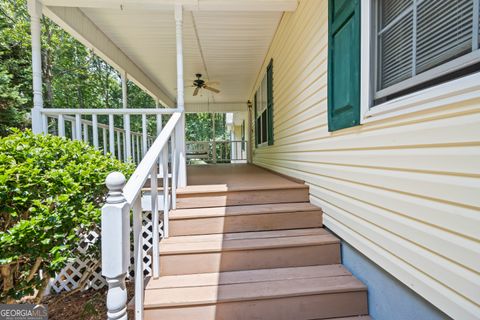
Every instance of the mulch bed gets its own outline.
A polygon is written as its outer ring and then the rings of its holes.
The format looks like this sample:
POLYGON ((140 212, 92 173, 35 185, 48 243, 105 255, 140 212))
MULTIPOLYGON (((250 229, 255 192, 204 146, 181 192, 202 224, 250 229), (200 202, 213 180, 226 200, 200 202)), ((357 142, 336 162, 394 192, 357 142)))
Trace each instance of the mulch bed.
MULTIPOLYGON (((47 305, 48 307, 49 320, 106 320, 106 298, 107 288, 99 290, 90 289, 85 291, 79 291, 72 294, 72 293, 65 292, 60 294, 52 294, 44 298, 41 303, 47 305)), ((134 292, 133 283, 127 283, 128 301, 131 301, 134 292)), ((134 319, 134 314, 133 310, 128 310, 128 319, 134 319)))

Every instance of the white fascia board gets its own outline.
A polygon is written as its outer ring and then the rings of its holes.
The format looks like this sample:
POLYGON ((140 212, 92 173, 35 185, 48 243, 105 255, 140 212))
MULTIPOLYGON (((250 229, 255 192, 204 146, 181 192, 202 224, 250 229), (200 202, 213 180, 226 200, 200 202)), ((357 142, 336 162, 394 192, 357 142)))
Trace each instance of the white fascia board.
POLYGON ((190 103, 186 103, 185 107, 185 111, 188 113, 216 112, 220 113, 227 112, 244 112, 248 111, 247 104, 245 103, 190 103))
MULTIPOLYGON (((126 72, 129 79, 153 97, 157 97, 162 104, 167 107, 174 107, 175 103, 173 99, 152 80, 124 53, 78 8, 70 7, 49 7, 43 6, 43 14, 52 20, 84 45, 90 48, 100 57, 115 68, 120 72, 126 72)), ((71 2, 77 4, 76 0, 71 2)))
POLYGON ((70 0, 42 0, 43 4, 47 6, 75 7, 86 8, 104 8, 119 9, 120 7, 125 10, 131 9, 142 10, 173 10, 175 4, 181 4, 186 11, 282 11, 295 11, 298 5, 298 0, 231 0, 78 0, 74 1, 70 0))

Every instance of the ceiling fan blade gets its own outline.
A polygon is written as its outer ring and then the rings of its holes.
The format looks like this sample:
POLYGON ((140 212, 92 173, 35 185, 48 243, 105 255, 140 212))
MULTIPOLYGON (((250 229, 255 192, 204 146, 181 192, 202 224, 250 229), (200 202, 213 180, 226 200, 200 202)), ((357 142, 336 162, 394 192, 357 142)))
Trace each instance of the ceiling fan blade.
POLYGON ((197 96, 200 88, 196 87, 193 93, 193 96, 197 96))
POLYGON ((203 88, 216 93, 220 93, 220 89, 219 91, 218 89, 207 86, 203 86, 203 88))
POLYGON ((208 86, 213 85, 218 85, 221 83, 218 81, 206 81, 205 84, 206 85, 208 86))

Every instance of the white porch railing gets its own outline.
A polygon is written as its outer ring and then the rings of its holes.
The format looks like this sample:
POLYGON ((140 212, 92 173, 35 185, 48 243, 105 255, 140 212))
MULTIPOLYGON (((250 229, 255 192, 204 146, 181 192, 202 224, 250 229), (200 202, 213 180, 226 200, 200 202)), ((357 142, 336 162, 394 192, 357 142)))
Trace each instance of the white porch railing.
POLYGON ((155 139, 155 136, 148 133, 148 129, 147 116, 156 116, 157 133, 161 130, 162 124, 162 114, 171 114, 178 109, 40 109, 41 125, 43 133, 52 133, 61 136, 66 136, 68 130, 73 140, 81 140, 92 145, 98 149, 103 149, 104 154, 110 153, 120 160, 127 161, 128 158, 135 163, 139 163, 150 147, 155 139), (130 125, 130 120, 131 116, 141 116, 142 120, 142 125, 141 132, 132 131, 130 125), (123 117, 123 129, 115 125, 115 117, 123 117), (99 116, 108 116, 108 124, 101 123, 97 120, 99 116), (83 119, 88 116, 91 120, 83 119))
POLYGON ((108 284, 107 305, 107 314, 109 319, 126 319, 127 309, 127 296, 125 281, 130 263, 130 211, 133 211, 133 227, 135 271, 135 319, 143 319, 144 273, 143 259, 142 214, 142 188, 150 177, 153 239, 152 252, 153 261, 152 265, 153 277, 159 277, 159 231, 158 178, 158 169, 161 162, 163 170, 163 186, 161 190, 163 201, 163 218, 164 236, 168 237, 169 214, 170 206, 175 210, 178 171, 175 140, 175 128, 181 119, 182 113, 175 112, 143 158, 128 182, 122 174, 118 172, 111 173, 105 180, 109 191, 105 204, 102 209, 102 273, 105 277, 108 284), (169 144, 171 149, 171 165, 169 166, 168 158, 169 144), (169 188, 169 167, 171 175, 171 188, 169 188))
POLYGON ((187 160, 200 160, 209 163, 234 163, 236 162, 241 163, 247 161, 247 148, 248 144, 246 140, 224 140, 220 141, 190 141, 186 142, 186 152, 187 160))

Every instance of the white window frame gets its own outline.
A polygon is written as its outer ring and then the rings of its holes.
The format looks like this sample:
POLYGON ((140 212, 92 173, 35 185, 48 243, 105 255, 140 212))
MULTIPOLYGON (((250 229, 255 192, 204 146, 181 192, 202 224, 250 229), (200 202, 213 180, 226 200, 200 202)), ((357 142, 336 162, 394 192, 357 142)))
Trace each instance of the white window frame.
MULTIPOLYGON (((469 75, 440 84, 405 95, 377 105, 373 106, 373 101, 375 85, 373 81, 375 80, 373 64, 376 59, 376 51, 374 46, 375 40, 373 33, 374 17, 372 14, 374 5, 372 0, 361 0, 361 67, 360 71, 361 75, 360 101, 361 109, 361 124, 420 111, 452 104, 472 99, 480 98, 480 72, 469 75)), ((479 5, 477 0, 475 5, 479 5)), ((473 53, 478 55, 478 51, 473 53)), ((474 7, 474 10, 479 10, 474 7)))

